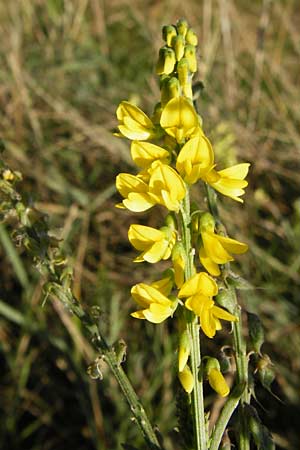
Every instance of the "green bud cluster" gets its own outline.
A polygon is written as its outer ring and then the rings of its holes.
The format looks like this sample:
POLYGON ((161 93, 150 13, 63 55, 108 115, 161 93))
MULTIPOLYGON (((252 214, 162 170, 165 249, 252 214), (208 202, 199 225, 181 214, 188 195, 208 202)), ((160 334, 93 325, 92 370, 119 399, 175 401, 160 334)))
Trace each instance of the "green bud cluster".
POLYGON ((191 80, 194 74, 197 70, 196 47, 198 43, 197 37, 194 31, 188 27, 186 20, 180 18, 175 25, 168 25, 163 27, 162 34, 163 38, 166 43, 159 51, 159 56, 156 68, 157 74, 161 76, 161 93, 162 97, 161 101, 162 105, 166 104, 170 99, 182 95, 188 98, 192 99, 192 91, 191 80))

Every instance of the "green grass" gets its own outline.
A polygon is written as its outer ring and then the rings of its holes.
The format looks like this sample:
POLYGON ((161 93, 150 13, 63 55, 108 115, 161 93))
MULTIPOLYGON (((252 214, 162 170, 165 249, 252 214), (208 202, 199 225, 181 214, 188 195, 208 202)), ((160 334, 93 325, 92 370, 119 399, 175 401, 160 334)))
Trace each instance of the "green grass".
MULTIPOLYGON (((199 36, 199 76, 206 85, 198 104, 206 132, 211 139, 222 164, 248 160, 252 164, 244 207, 237 206, 227 199, 222 202, 222 215, 231 235, 250 244, 250 254, 239 258, 238 271, 256 288, 241 292, 241 300, 247 309, 261 315, 266 331, 264 350, 274 362, 277 376, 273 391, 283 399, 283 405, 261 388, 257 399, 265 406, 258 411, 274 434, 278 448, 293 450, 299 447, 297 421, 300 411, 299 386, 300 304, 299 300, 300 238, 299 178, 300 154, 299 73, 300 33, 298 29, 299 14, 296 1, 188 1, 183 6, 177 1, 146 2, 114 0, 33 0, 29 2, 2 2, 0 6, 0 131, 4 157, 9 164, 23 173, 22 191, 48 215, 53 233, 63 240, 75 270, 74 290, 84 304, 100 306, 103 311, 103 331, 110 343, 123 337, 129 346, 125 367, 152 418, 166 437, 166 450, 179 449, 173 428, 176 424, 173 398, 175 370, 174 365, 176 343, 171 325, 155 326, 134 321, 129 315, 133 305, 129 292, 132 284, 155 276, 156 268, 137 267, 132 264, 133 251, 127 242, 127 228, 137 217, 114 208, 117 200, 113 181, 118 172, 132 170, 127 142, 114 137, 111 132, 116 125, 115 110, 120 100, 133 98, 149 113, 159 94, 154 68, 157 51, 161 44, 160 27, 185 15, 199 36)), ((41 306, 43 298, 42 282, 26 255, 11 245, 8 228, 0 227, 1 274, 0 307, 1 401, 0 447, 8 449, 117 449, 126 441, 141 449, 143 445, 115 381, 104 366, 102 382, 92 381, 85 372, 94 356, 77 321, 70 317, 58 304, 41 306)), ((160 220, 156 212, 138 218, 154 226, 160 220)), ((212 353, 219 348, 210 340, 206 345, 212 353)), ((220 335, 218 345, 224 342, 220 335)))

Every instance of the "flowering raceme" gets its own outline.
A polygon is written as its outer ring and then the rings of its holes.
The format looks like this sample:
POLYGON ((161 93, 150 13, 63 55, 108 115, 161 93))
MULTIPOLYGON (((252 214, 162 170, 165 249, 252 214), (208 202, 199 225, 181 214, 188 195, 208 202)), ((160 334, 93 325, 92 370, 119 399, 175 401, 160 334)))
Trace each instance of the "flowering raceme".
POLYGON ((135 224, 134 224, 129 227, 128 236, 129 240, 133 247, 142 252, 134 261, 139 262, 146 261, 150 263, 155 263, 163 259, 164 260, 168 259, 171 255, 172 249, 176 241, 176 232, 167 227, 163 227, 159 230, 151 227, 135 224))

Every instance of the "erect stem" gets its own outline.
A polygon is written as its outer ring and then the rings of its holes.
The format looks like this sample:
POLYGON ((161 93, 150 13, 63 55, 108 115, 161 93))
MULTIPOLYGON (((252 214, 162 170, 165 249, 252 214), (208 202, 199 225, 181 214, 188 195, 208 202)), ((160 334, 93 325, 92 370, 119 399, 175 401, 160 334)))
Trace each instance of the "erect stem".
MULTIPOLYGON (((238 318, 238 322, 233 322, 233 345, 235 353, 237 380, 237 384, 244 387, 240 400, 238 408, 239 425, 237 433, 238 435, 239 450, 250 450, 250 435, 244 410, 244 403, 250 403, 251 395, 248 388, 248 363, 246 347, 246 343, 243 336, 241 307, 238 303, 235 288, 227 285, 227 289, 232 299, 233 310, 231 312, 238 318)), ((207 200, 210 211, 218 223, 221 223, 217 205, 217 197, 215 191, 206 183, 207 200)))
MULTIPOLYGON (((200 370, 201 362, 200 337, 200 327, 198 317, 192 312, 188 311, 186 315, 187 323, 187 328, 190 342, 191 354, 190 352, 191 368, 194 380, 194 388, 191 395, 192 397, 193 419, 195 442, 196 447, 195 450, 207 450, 207 443, 206 428, 204 412, 203 382, 200 370)), ((187 189, 187 193, 182 205, 181 214, 181 224, 183 245, 184 245, 186 255, 185 278, 186 280, 190 279, 193 274, 194 269, 193 266, 193 251, 191 243, 190 220, 190 204, 189 193, 187 189)))

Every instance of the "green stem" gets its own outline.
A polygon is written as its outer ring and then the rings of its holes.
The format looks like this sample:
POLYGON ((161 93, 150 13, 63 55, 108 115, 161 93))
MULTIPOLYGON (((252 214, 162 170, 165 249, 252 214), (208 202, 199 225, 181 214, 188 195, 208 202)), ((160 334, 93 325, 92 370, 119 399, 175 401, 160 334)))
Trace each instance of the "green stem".
MULTIPOLYGON (((248 388, 248 361, 247 356, 246 343, 243 336, 241 307, 238 303, 235 289, 231 286, 226 287, 231 295, 233 305, 234 305, 232 312, 239 319, 237 322, 233 322, 233 344, 235 352, 237 379, 238 386, 245 386, 241 396, 238 408, 238 416, 239 420, 238 433, 239 450, 250 450, 250 436, 246 418, 244 411, 244 403, 250 403, 251 395, 248 388)), ((217 223, 221 223, 217 205, 217 196, 213 188, 206 184, 207 200, 210 212, 214 217, 217 223)), ((229 263, 227 265, 229 268, 229 263)))
POLYGON ((151 424, 142 405, 135 392, 116 355, 114 348, 109 346, 101 334, 98 326, 88 313, 84 310, 77 300, 73 297, 71 293, 67 294, 62 291, 58 283, 52 283, 48 288, 50 293, 60 300, 71 312, 79 318, 87 333, 90 341, 95 350, 99 353, 104 361, 106 361, 117 381, 129 405, 135 421, 139 427, 150 450, 162 450, 151 424))
MULTIPOLYGON (((207 450, 207 444, 206 427, 204 411, 203 382, 202 377, 199 373, 201 364, 200 331, 199 321, 197 316, 191 312, 187 312, 187 328, 190 341, 191 355, 190 353, 191 367, 194 380, 194 388, 191 395, 192 397, 192 401, 194 428, 194 432, 196 448, 195 450, 207 450)), ((190 202, 188 190, 182 206, 181 213, 181 224, 183 244, 185 248, 186 256, 185 276, 186 280, 190 279, 194 272, 193 261, 194 257, 191 243, 190 220, 190 202)))

